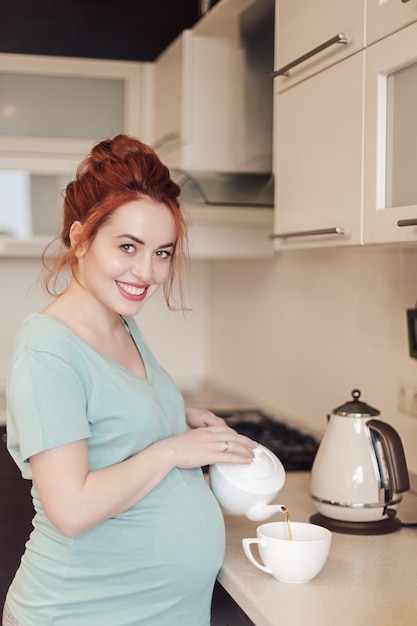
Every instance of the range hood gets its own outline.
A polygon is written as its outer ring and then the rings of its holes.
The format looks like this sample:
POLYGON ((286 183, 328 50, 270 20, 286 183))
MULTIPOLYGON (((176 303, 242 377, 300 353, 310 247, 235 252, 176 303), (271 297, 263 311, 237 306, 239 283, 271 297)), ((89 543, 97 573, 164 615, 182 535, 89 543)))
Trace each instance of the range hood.
POLYGON ((216 207, 249 207, 270 208, 274 206, 274 181, 272 173, 230 172, 223 172, 187 170, 171 168, 171 177, 181 186, 181 200, 186 204, 211 206, 216 207))

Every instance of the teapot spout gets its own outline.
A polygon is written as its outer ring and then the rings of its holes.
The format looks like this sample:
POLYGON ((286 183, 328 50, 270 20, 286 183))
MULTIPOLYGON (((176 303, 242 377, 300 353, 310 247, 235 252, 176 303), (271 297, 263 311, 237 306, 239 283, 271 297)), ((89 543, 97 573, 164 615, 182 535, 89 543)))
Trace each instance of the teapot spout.
POLYGON ((279 504, 273 505, 264 504, 260 504, 252 507, 247 510, 245 514, 247 518, 253 521, 262 521, 267 519, 276 513, 280 512, 284 513, 287 512, 287 507, 283 505, 279 504))

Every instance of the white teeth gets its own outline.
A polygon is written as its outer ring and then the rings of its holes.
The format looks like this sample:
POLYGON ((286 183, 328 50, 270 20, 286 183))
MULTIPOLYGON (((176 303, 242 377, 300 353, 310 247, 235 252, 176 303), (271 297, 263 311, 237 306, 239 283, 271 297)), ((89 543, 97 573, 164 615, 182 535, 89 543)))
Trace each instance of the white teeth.
POLYGON ((145 292, 145 288, 138 288, 131 285, 128 285, 124 283, 118 282, 119 287, 124 290, 128 294, 137 296, 141 295, 145 292))

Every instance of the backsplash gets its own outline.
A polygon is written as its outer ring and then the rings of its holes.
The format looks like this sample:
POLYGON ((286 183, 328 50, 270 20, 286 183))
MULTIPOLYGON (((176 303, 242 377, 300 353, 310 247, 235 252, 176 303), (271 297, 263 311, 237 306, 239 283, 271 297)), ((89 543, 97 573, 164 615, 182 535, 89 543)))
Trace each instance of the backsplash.
POLYGON ((417 475, 417 418, 399 412, 397 406, 400 383, 417 386, 417 362, 408 355, 406 309, 414 307, 417 297, 417 248, 375 248, 348 248, 286 252, 277 254, 273 262, 263 261, 215 263, 210 266, 210 354, 209 377, 212 384, 228 388, 235 393, 243 393, 257 405, 301 421, 318 433, 325 432, 326 416, 331 410, 349 400, 352 388, 360 388, 364 401, 380 410, 382 419, 392 424, 399 432, 402 438, 410 471, 417 475))

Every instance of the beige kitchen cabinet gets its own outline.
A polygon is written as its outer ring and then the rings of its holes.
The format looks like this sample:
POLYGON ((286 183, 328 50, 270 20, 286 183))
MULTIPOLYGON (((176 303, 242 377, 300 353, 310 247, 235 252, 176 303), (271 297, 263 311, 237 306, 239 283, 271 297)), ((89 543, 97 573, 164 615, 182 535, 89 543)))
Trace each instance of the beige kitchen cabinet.
POLYGON ((364 179, 364 205, 363 209, 364 235, 364 243, 417 242, 417 188, 416 184, 417 142, 417 23, 414 23, 369 47, 366 51, 365 106, 364 179))
POLYGON ((187 29, 169 46, 151 66, 152 78, 151 89, 153 89, 152 100, 153 114, 153 129, 151 135, 151 143, 161 158, 165 161, 171 157, 175 161, 176 157, 175 153, 181 151, 181 144, 187 142, 186 129, 186 118, 184 122, 185 129, 182 125, 182 110, 183 102, 187 97, 186 88, 187 84, 186 79, 187 72, 192 70, 187 66, 191 64, 191 56, 186 49, 192 33, 187 29))
POLYGON ((142 120, 142 67, 141 63, 51 57, 45 56, 0 54, 0 256, 39 256, 45 242, 53 238, 59 228, 62 203, 61 191, 73 175, 79 162, 90 150, 93 142, 123 132, 140 135, 142 120))
MULTIPOLYGON (((162 160, 172 169, 224 172, 270 172, 272 156, 272 112, 273 86, 270 76, 273 68, 273 17, 269 21, 271 50, 269 67, 262 64, 262 54, 254 59, 245 47, 245 36, 264 21, 266 15, 274 14, 274 0, 222 0, 201 19, 192 30, 185 30, 156 60, 151 69, 153 89, 152 144, 162 160), (250 123, 246 123, 247 108, 256 111, 250 123), (269 127, 266 119, 268 115, 260 115, 266 110, 271 120, 269 127), (265 95, 265 83, 269 92, 265 95), (258 68, 263 75, 259 78, 258 68)), ((269 237, 273 229, 273 208, 234 206, 207 206, 200 204, 190 206, 186 204, 185 209, 189 216, 191 227, 190 231, 191 257, 202 259, 228 259, 267 258, 273 256, 273 245, 269 237)))
POLYGON ((298 84, 276 95, 274 144, 275 176, 275 248, 279 250, 303 247, 319 247, 355 244, 361 243, 362 129, 364 51, 357 53, 298 84))
POLYGON ((272 157, 272 114, 273 84, 270 76, 273 70, 275 0, 223 0, 217 4, 190 30, 184 31, 156 60, 152 68, 153 73, 152 144, 162 159, 171 167, 197 170, 270 172, 272 157))
POLYGON ((193 169, 210 169, 220 171, 235 170, 237 166, 238 96, 239 65, 241 61, 239 51, 238 24, 239 12, 246 3, 226 0, 216 7, 191 30, 184 31, 154 63, 154 80, 153 145, 159 155, 169 166, 193 169), (224 19, 219 21, 216 16, 220 8, 224 19))
POLYGON ((366 44, 369 45, 395 32, 417 20, 417 0, 366 0, 366 44))
POLYGON ((276 71, 281 71, 289 65, 295 65, 288 69, 288 75, 280 74, 275 79, 275 91, 282 91, 364 48, 364 26, 365 0, 306 0, 302 1, 286 0, 276 0, 276 42, 275 61, 276 71), (336 38, 336 42, 325 45, 336 38), (321 51, 316 49, 325 46, 321 51))
POLYGON ((89 151, 93 142, 120 132, 140 134, 142 120, 141 100, 142 96, 141 81, 142 64, 133 62, 64 58, 30 55, 0 54, 0 156, 13 157, 20 155, 25 159, 32 157, 80 158, 89 151))

